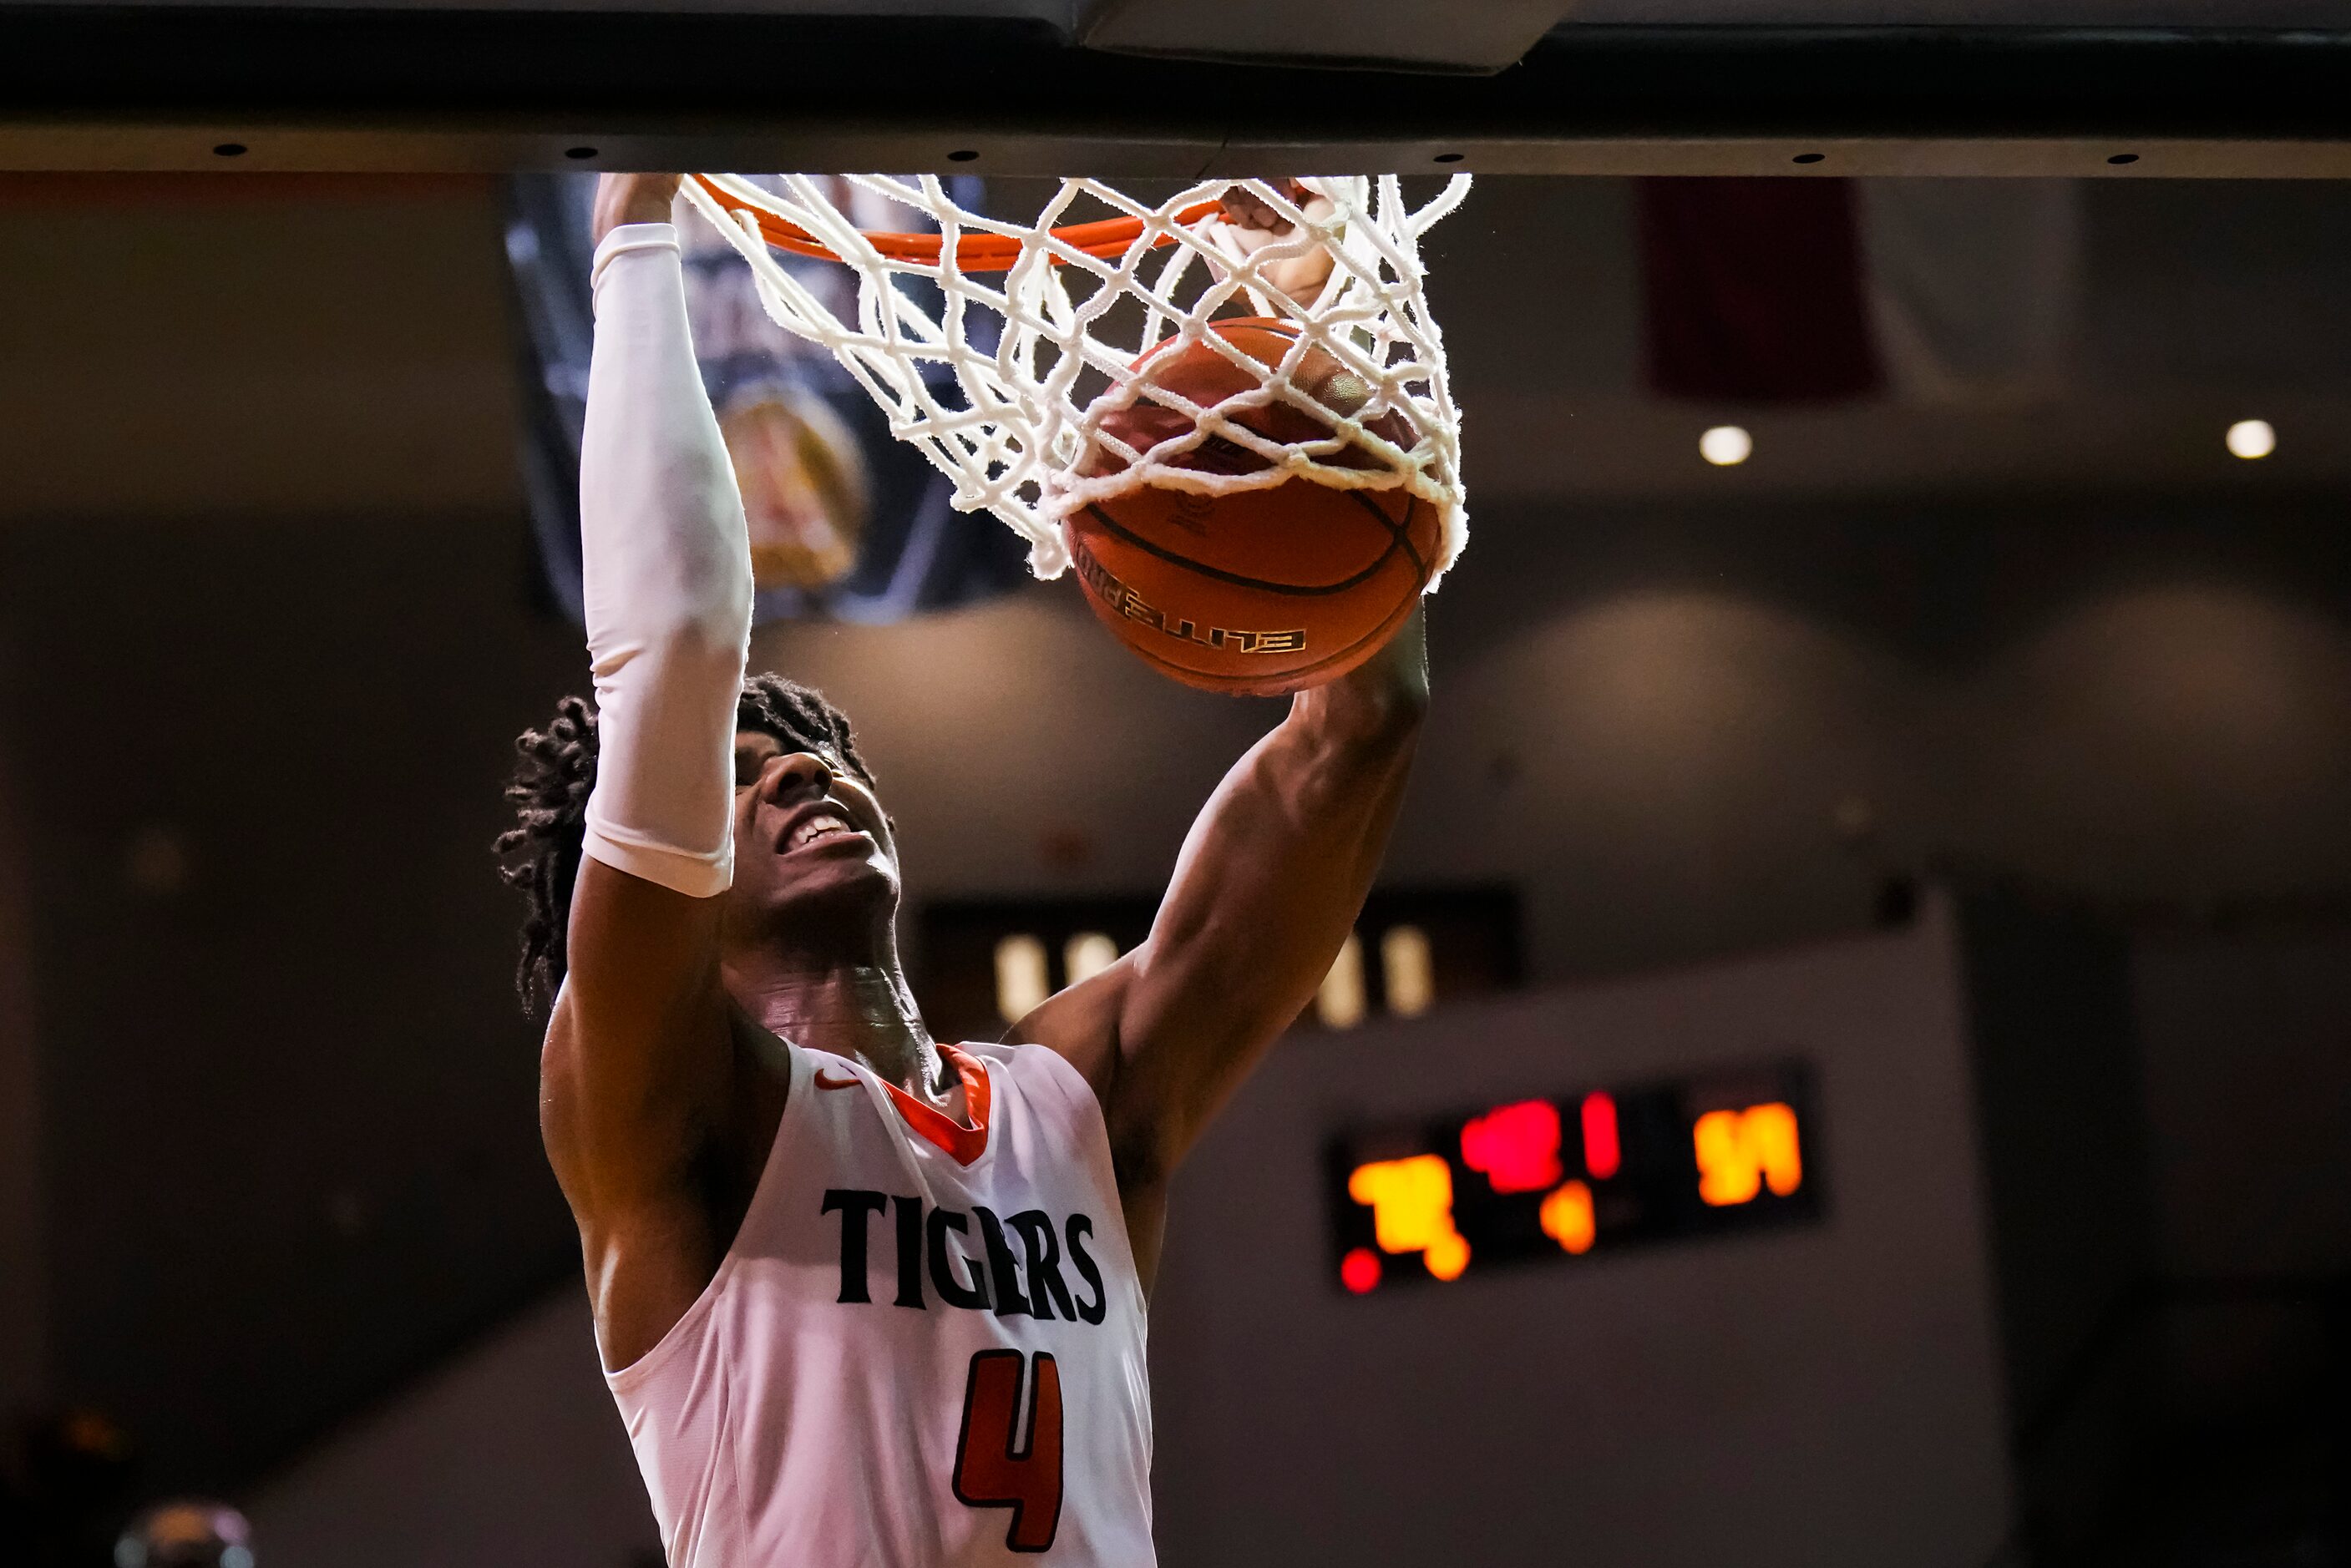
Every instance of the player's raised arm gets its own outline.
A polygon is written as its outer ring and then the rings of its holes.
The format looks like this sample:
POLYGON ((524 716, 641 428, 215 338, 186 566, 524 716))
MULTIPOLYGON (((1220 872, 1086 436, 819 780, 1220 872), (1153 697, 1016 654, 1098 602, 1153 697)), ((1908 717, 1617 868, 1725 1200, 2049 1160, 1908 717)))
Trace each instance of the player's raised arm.
POLYGON ((1084 1071, 1101 1096, 1139 1255, 1155 1259, 1155 1210, 1165 1181, 1209 1118, 1270 1044, 1311 1002, 1353 924, 1381 858, 1403 793, 1428 691, 1422 612, 1416 607, 1388 647, 1353 672, 1294 696, 1289 716, 1236 763, 1194 824, 1148 940, 1102 974, 1046 1003, 1022 1023, 1020 1037, 1054 1046, 1084 1071))
POLYGON ((594 287, 597 324, 582 447, 581 523, 587 624, 600 711, 595 786, 586 806, 586 847, 569 908, 568 971, 542 1056, 542 1123, 550 1158, 580 1225, 607 1365, 624 1366, 655 1344, 699 1294, 724 1252, 694 1167, 727 1101, 734 1055, 718 961, 719 910, 733 875, 733 741, 748 635, 751 582, 743 506, 691 347, 677 236, 668 219, 675 177, 608 175, 599 186, 594 287))

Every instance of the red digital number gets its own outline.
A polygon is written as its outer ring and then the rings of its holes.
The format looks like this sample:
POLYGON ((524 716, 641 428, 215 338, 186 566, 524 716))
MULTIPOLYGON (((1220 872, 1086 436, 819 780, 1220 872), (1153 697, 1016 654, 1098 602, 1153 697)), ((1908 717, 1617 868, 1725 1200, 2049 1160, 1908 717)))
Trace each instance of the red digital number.
POLYGON ((1062 1501, 1063 1403, 1058 1366, 1050 1353, 1034 1355, 1035 1375, 1025 1442, 1021 1441, 1023 1394, 1027 1357, 1015 1349, 976 1352, 972 1361, 952 1483, 956 1499, 972 1507, 1008 1507, 1013 1511, 1005 1539, 1008 1549, 1017 1552, 1043 1552, 1054 1541, 1062 1501))

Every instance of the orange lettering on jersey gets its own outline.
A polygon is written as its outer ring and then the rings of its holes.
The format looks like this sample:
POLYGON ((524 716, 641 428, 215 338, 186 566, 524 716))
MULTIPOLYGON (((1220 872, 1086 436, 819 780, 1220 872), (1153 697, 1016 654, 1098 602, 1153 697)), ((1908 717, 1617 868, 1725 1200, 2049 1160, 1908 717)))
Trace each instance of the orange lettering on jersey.
POLYGON ((1057 1531, 1062 1498, 1063 1404, 1058 1365, 1049 1353, 1034 1355, 1035 1385, 1025 1444, 1020 1441, 1022 1396, 1027 1357, 1015 1349, 976 1352, 971 1362, 963 1420, 952 1482, 956 1498, 972 1507, 1009 1507, 1012 1511, 1006 1536, 1007 1548, 1014 1552, 1040 1553, 1050 1547, 1057 1531))

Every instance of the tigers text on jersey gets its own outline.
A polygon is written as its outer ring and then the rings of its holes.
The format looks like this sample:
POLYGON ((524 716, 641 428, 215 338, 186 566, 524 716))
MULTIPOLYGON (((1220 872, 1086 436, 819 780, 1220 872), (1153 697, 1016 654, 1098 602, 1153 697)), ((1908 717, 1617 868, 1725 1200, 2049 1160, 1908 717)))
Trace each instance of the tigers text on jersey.
POLYGON ((1041 1045, 942 1047, 963 1078, 970 1124, 960 1124, 844 1057, 792 1047, 789 1094, 772 1149, 736 1241, 704 1294, 651 1352, 608 1380, 625 1419, 674 1568, 964 1568, 1029 1558, 1091 1568, 1149 1568, 1152 1563, 1144 1299, 1124 1231, 1102 1119, 1092 1091, 1072 1066, 1041 1045))

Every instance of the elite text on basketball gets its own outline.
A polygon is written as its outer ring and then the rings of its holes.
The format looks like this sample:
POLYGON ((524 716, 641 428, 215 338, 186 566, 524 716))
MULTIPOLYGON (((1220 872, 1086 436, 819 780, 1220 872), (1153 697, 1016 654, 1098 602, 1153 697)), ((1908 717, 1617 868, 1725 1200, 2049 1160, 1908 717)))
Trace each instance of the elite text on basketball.
POLYGON ((1123 617, 1197 646, 1247 654, 1273 654, 1302 651, 1306 645, 1306 629, 1257 630, 1209 627, 1204 634, 1192 619, 1175 618, 1147 602, 1135 590, 1107 570, 1091 552, 1081 547, 1073 551, 1073 559, 1081 575, 1100 598, 1123 617))

